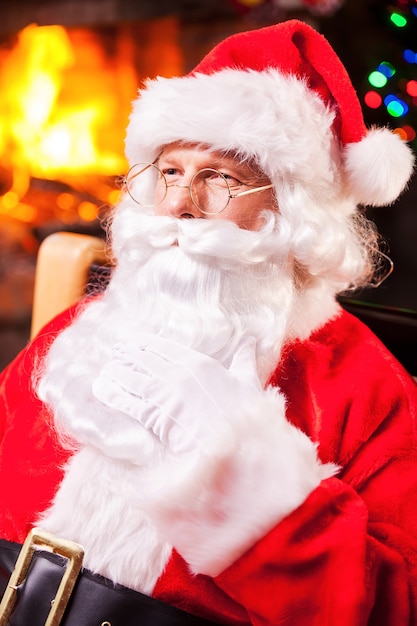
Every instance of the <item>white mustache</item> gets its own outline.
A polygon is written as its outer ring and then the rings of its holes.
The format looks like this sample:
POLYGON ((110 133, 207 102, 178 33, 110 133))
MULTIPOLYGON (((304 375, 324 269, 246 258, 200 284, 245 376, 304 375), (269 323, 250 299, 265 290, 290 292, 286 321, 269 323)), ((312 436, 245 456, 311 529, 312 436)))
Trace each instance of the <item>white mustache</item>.
POLYGON ((135 220, 135 232, 129 238, 127 245, 128 250, 132 252, 143 246, 147 248, 162 249, 177 245, 186 253, 193 255, 213 257, 220 260, 222 268, 241 266, 242 264, 255 265, 270 260, 276 263, 286 257, 286 250, 289 242, 276 229, 276 215, 270 211, 266 211, 264 217, 264 224, 260 230, 256 231, 243 230, 229 220, 179 219, 168 216, 149 216, 145 215, 137 216, 135 220))

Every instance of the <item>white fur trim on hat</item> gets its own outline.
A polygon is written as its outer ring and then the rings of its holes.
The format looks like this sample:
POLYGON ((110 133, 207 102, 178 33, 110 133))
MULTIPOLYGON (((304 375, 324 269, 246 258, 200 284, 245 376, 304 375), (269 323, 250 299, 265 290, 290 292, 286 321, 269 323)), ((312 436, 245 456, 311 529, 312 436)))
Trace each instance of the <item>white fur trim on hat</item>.
POLYGON ((275 70, 260 72, 226 69, 211 75, 199 74, 185 77, 168 79, 160 78, 149 82, 134 106, 126 138, 126 153, 131 165, 139 161, 154 161, 163 146, 178 141, 207 144, 214 150, 233 151, 244 157, 254 158, 265 173, 273 180, 289 177, 299 180, 310 189, 310 193, 321 196, 337 184, 339 164, 335 160, 334 138, 331 129, 335 114, 328 109, 317 95, 307 88, 304 82, 291 75, 286 76, 275 70))
POLYGON ((345 168, 350 190, 357 202, 374 206, 381 206, 393 203, 405 188, 413 170, 414 159, 411 151, 401 138, 386 128, 372 128, 360 142, 347 144, 345 151, 345 168))

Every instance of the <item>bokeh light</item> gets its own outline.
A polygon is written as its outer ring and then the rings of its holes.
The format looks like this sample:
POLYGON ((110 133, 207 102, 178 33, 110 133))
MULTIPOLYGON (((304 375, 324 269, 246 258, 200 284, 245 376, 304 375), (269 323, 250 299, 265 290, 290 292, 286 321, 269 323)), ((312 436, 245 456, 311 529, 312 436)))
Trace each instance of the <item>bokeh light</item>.
POLYGON ((416 132, 414 128, 412 126, 408 125, 404 125, 404 126, 398 128, 393 131, 400 135, 403 140, 408 141, 414 141, 416 137, 416 132))
POLYGON ((387 77, 382 73, 378 71, 374 71, 369 74, 368 79, 369 83, 374 87, 376 88, 380 88, 384 87, 387 83, 387 77))
POLYGON ((406 26, 408 22, 407 18, 399 13, 394 11, 391 15, 390 19, 395 26, 399 28, 402 28, 406 26))
POLYGON ((409 80, 406 85, 406 90, 408 94, 414 98, 415 97, 417 97, 417 80, 409 80))
POLYGON ((387 109, 387 111, 391 116, 396 118, 401 117, 407 114, 409 109, 407 104, 402 100, 393 94, 388 94, 384 99, 384 103, 387 109))
POLYGON ((382 103, 382 99, 381 95, 374 91, 369 91, 365 94, 364 99, 365 103, 369 108, 376 109, 380 107, 382 103))
POLYGON ((384 61, 383 61, 377 66, 376 71, 379 72, 384 75, 387 79, 392 77, 396 73, 396 69, 395 68, 391 63, 384 61))
POLYGON ((403 57, 405 60, 407 62, 411 64, 417 63, 417 53, 410 49, 405 49, 403 53, 403 57))

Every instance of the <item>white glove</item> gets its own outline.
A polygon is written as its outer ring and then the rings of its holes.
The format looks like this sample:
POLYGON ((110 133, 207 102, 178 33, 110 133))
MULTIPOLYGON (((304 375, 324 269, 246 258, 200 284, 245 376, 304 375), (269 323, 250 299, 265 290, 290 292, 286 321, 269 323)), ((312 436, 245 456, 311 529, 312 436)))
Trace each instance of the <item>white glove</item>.
POLYGON ((97 399, 110 408, 123 412, 136 420, 176 454, 198 448, 215 448, 215 442, 233 433, 233 426, 230 422, 230 415, 239 415, 239 407, 244 405, 248 398, 261 392, 262 388, 256 368, 254 339, 248 337, 238 347, 230 367, 226 368, 216 360, 171 340, 143 332, 134 346, 120 345, 115 348, 113 359, 102 368, 100 375, 93 383, 93 393, 97 399))
POLYGON ((101 403, 131 419, 141 431, 156 441, 156 451, 160 440, 169 451, 140 472, 140 506, 155 526, 160 536, 180 553, 194 573, 216 576, 242 555, 272 528, 301 504, 322 479, 334 473, 334 467, 321 466, 315 444, 285 418, 285 397, 274 387, 263 390, 255 366, 255 342, 251 339, 244 340, 236 351, 232 364, 227 368, 214 359, 167 339, 143 333, 135 346, 120 345, 93 385, 93 392, 101 403))

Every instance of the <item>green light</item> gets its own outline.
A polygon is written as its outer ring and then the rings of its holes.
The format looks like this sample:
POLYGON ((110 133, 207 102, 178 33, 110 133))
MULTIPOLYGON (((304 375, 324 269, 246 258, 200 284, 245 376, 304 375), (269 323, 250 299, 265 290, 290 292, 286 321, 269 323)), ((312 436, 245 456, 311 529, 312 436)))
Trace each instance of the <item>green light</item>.
POLYGON ((400 117, 404 114, 403 108, 400 104, 394 101, 395 102, 391 102, 387 107, 387 110, 389 114, 393 117, 400 117))
POLYGON ((387 83, 387 78, 385 75, 378 71, 374 71, 369 74, 368 79, 369 82, 373 87, 378 88, 384 87, 387 83))
POLYGON ((404 116, 408 113, 408 106, 404 101, 392 94, 388 94, 384 99, 388 114, 396 118, 404 116))
POLYGON ((390 19, 393 23, 396 26, 400 28, 406 26, 407 22, 407 18, 404 16, 396 12, 393 12, 390 17, 390 19))

